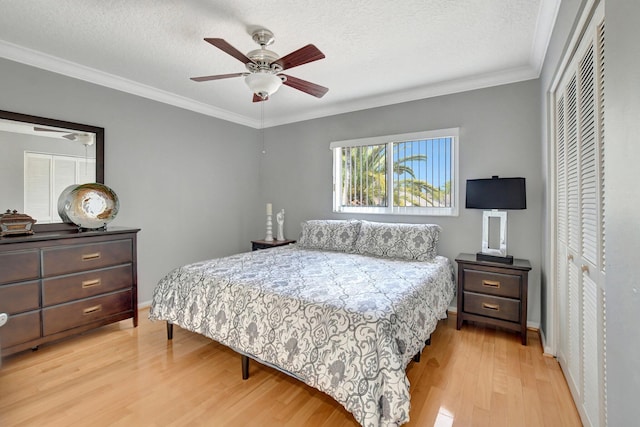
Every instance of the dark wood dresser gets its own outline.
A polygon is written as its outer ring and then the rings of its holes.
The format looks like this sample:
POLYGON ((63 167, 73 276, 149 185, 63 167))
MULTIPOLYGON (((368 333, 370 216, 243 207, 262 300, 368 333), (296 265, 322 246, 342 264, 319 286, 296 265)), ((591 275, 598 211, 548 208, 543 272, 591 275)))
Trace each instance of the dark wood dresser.
POLYGON ((513 264, 503 264, 494 262, 476 261, 476 254, 461 254, 455 259, 458 264, 457 291, 457 329, 459 330, 465 320, 482 322, 520 332, 522 344, 526 346, 527 340, 526 328, 527 312, 528 273, 531 269, 530 261, 522 259, 515 259, 513 264))
POLYGON ((6 237, 0 239, 0 312, 9 314, 8 323, 0 329, 0 352, 3 356, 23 350, 37 347, 42 344, 128 318, 133 318, 133 326, 137 327, 137 291, 136 240, 138 229, 111 227, 106 231, 86 231, 38 232, 32 236, 6 237))

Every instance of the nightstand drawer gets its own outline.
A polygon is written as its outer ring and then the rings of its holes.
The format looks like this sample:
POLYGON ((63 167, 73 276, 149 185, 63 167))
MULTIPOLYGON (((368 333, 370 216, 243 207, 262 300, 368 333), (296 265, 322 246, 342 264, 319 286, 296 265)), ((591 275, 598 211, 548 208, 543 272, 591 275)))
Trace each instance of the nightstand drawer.
POLYGON ((464 290, 480 293, 512 298, 520 298, 521 276, 517 275, 502 274, 498 273, 469 269, 464 269, 465 280, 464 283, 464 290))
POLYGON ((491 296, 469 292, 464 292, 464 311, 484 316, 515 322, 520 322, 520 301, 499 297, 491 296))

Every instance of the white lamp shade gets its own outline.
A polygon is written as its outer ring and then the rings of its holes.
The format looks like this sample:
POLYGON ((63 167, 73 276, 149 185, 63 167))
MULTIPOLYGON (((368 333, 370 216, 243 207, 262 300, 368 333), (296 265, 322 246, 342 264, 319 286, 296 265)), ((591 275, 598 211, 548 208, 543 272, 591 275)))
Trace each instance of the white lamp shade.
POLYGON ((253 93, 258 95, 262 95, 269 96, 276 92, 282 84, 282 80, 276 75, 268 73, 253 73, 248 75, 245 79, 246 83, 253 93))

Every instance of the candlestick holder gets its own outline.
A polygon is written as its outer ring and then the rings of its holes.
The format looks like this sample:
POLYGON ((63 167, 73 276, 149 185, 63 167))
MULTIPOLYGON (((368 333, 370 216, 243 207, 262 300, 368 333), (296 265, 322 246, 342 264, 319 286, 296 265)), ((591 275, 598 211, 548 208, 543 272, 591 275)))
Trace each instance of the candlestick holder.
POLYGON ((272 215, 267 215, 266 226, 266 234, 265 241, 270 242, 274 240, 273 238, 272 221, 272 215))

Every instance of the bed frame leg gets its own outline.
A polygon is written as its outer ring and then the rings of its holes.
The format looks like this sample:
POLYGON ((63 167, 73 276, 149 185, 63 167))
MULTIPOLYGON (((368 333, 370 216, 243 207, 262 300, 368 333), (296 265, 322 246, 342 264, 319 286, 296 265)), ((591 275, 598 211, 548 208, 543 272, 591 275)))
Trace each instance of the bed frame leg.
POLYGON ((167 321, 166 328, 167 326, 167 338, 168 340, 172 340, 173 336, 173 324, 167 321))
POLYGON ((242 375, 242 379, 246 381, 249 377, 249 357, 245 355, 241 355, 242 375))
MULTIPOLYGON (((420 362, 421 354, 422 351, 420 351, 413 357, 413 361, 417 363, 419 363, 420 362)), ((431 339, 430 337, 425 341, 425 345, 431 345, 431 339)))

